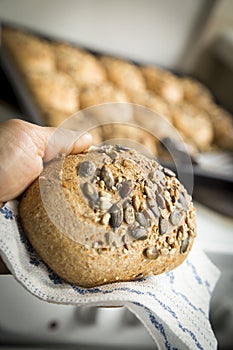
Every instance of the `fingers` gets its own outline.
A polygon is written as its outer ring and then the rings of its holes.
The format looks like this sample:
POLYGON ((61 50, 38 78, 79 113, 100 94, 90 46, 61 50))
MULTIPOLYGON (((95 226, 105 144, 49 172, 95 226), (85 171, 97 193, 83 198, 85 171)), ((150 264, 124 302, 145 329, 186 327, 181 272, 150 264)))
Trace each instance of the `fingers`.
POLYGON ((40 174, 43 169, 43 163, 48 161, 60 154, 73 154, 81 152, 89 146, 92 139, 90 134, 64 129, 58 129, 46 127, 42 127, 25 122, 21 120, 11 120, 0 125, 0 205, 7 201, 15 198, 23 192, 40 174))
POLYGON ((48 134, 46 135, 47 139, 47 144, 44 155, 43 160, 44 162, 48 162, 59 154, 76 154, 82 152, 90 146, 92 139, 91 135, 87 133, 74 131, 65 129, 58 129, 54 130, 50 128, 43 128, 43 132, 48 134))

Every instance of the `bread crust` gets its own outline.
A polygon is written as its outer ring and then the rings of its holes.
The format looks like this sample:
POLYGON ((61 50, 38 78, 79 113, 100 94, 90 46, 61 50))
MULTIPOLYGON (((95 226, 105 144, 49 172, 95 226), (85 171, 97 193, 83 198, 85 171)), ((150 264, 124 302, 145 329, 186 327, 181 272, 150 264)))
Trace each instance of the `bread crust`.
MULTIPOLYGON (((85 287, 91 287, 117 281, 131 281, 150 274, 156 275, 175 268, 182 263, 187 256, 191 248, 196 234, 195 211, 189 196, 177 179, 170 173, 159 166, 157 162, 152 161, 133 150, 120 151, 117 160, 112 161, 108 154, 118 151, 110 146, 104 146, 106 151, 101 153, 98 147, 86 154, 72 155, 65 157, 61 172, 59 162, 53 162, 49 164, 43 173, 41 179, 37 179, 26 192, 20 203, 20 215, 23 229, 36 251, 49 266, 60 276, 67 281, 85 287), (149 189, 145 187, 145 176, 158 166, 157 174, 163 174, 163 188, 158 180, 157 185, 162 196, 158 201, 161 205, 159 217, 154 217, 145 237, 128 239, 122 236, 123 229, 127 229, 128 225, 124 221, 119 228, 112 229, 110 221, 103 225, 103 212, 99 211, 90 207, 83 193, 83 179, 81 175, 77 175, 77 171, 86 159, 94 163, 99 168, 105 164, 112 173, 115 178, 124 176, 130 181, 134 181, 132 192, 129 197, 132 202, 136 216, 143 211, 147 200, 145 193, 149 194, 149 189), (71 212, 80 224, 78 230, 68 223, 69 219, 61 205, 61 194, 65 196, 71 212), (119 238, 118 243, 100 242, 101 232, 109 232, 119 238), (173 225, 177 219, 174 214, 178 207, 178 203, 182 213, 182 218, 177 225, 173 225), (63 216, 66 220, 65 224, 69 232, 64 232, 58 228, 63 216), (92 229, 93 245, 89 241, 85 244, 81 241, 86 234, 90 235, 92 229), (43 199, 43 191, 54 193, 49 197, 47 208, 43 199), (54 212, 59 223, 54 224, 48 211, 48 205, 50 212, 54 212), (162 231, 162 217, 170 228, 166 232, 162 231), (57 190, 59 182, 62 190, 60 195, 57 190), (136 196, 139 200, 140 205, 136 205, 136 196), (45 177, 48 181, 43 183, 45 177)), ((112 201, 119 202, 119 190, 103 188, 103 183, 97 179, 92 181, 99 193, 104 192, 112 193, 112 201)), ((115 181, 115 187, 119 186, 115 181)))

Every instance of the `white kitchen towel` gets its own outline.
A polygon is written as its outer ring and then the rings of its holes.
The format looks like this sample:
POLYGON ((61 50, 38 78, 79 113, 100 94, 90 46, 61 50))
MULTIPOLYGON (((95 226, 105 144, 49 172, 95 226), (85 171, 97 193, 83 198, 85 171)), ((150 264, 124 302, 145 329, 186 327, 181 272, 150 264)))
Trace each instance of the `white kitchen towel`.
POLYGON ((144 324, 153 338, 158 348, 171 350, 180 349, 201 349, 205 350, 217 348, 217 342, 210 325, 209 318, 209 306, 211 295, 220 274, 218 270, 195 243, 193 249, 184 263, 173 271, 156 276, 150 276, 134 282, 120 282, 92 288, 83 288, 67 283, 56 275, 42 260, 36 253, 24 234, 18 220, 18 201, 7 202, 0 210, 0 255, 15 278, 31 293, 44 301, 61 304, 102 306, 123 305, 129 308, 144 324))

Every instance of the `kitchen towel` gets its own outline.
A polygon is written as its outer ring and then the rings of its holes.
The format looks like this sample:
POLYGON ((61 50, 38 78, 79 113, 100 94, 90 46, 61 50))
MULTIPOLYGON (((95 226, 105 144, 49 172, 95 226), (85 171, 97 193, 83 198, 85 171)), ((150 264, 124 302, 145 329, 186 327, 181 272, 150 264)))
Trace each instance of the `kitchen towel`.
POLYGON ((67 283, 54 273, 42 260, 37 254, 24 234, 20 225, 18 215, 18 201, 12 201, 5 204, 0 210, 0 255, 16 280, 35 296, 45 301, 60 304, 70 304, 80 306, 115 306, 124 305, 136 315, 146 327, 156 343, 155 348, 172 350, 179 349, 201 349, 205 350, 217 348, 217 342, 209 321, 209 310, 210 298, 220 273, 196 243, 185 262, 173 271, 156 276, 149 276, 133 282, 120 282, 92 288, 84 288, 67 283))

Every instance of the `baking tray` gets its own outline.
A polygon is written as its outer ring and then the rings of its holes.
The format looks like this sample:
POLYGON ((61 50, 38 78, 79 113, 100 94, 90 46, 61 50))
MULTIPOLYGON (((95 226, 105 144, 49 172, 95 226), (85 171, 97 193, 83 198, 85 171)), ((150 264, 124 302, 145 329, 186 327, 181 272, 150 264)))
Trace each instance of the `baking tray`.
MULTIPOLYGON (((189 183, 185 184, 192 194, 195 199, 224 214, 233 217, 232 199, 233 197, 233 153, 223 152, 207 154, 203 153, 194 160, 192 169, 194 177, 194 188, 189 188, 189 183), (216 161, 221 164, 220 169, 215 167, 216 161)), ((13 90, 22 112, 24 116, 23 119, 39 125, 46 125, 42 117, 38 108, 32 98, 31 94, 26 85, 20 73, 11 58, 7 53, 3 46, 0 47, 0 63, 5 74, 13 90)), ((27 31, 49 41, 58 41, 82 48, 98 57, 105 54, 113 56, 110 52, 105 52, 91 49, 79 44, 53 36, 48 36, 40 33, 27 27, 8 22, 5 22, 0 24, 3 27, 10 27, 27 31)), ((179 168, 179 174, 181 174, 183 179, 187 178, 191 175, 185 166, 179 168)), ((167 162, 162 159, 160 161, 163 165, 172 168, 176 173, 176 167, 171 162, 167 162)), ((131 60, 127 57, 118 56, 118 58, 130 61, 140 66, 144 62, 136 62, 131 60)), ((179 76, 184 74, 174 72, 179 76)))

